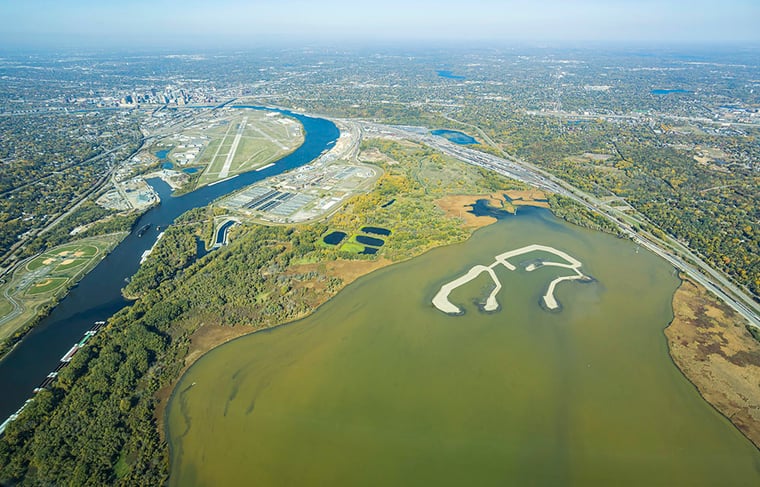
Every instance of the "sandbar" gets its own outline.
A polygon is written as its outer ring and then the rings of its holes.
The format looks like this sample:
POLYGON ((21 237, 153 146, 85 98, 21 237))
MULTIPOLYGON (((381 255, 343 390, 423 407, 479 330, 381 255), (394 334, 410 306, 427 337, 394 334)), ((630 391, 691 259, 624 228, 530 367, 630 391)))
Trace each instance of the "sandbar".
POLYGON ((507 260, 513 257, 536 251, 542 251, 553 254, 565 260, 567 263, 557 262, 542 262, 541 265, 531 264, 525 267, 526 271, 530 272, 541 267, 548 266, 560 267, 574 270, 576 275, 559 277, 551 281, 542 299, 546 307, 551 310, 559 309, 559 304, 554 296, 556 285, 563 281, 591 279, 579 270, 583 263, 568 254, 552 247, 536 244, 526 246, 494 256, 494 263, 488 266, 480 265, 475 265, 464 275, 448 283, 444 284, 432 300, 433 305, 441 311, 450 314, 462 314, 463 310, 449 300, 450 293, 459 287, 475 279, 484 272, 488 273, 493 281, 495 286, 489 295, 483 308, 487 312, 495 311, 500 307, 496 297, 502 286, 494 270, 497 266, 501 265, 511 271, 517 270, 516 266, 507 260))

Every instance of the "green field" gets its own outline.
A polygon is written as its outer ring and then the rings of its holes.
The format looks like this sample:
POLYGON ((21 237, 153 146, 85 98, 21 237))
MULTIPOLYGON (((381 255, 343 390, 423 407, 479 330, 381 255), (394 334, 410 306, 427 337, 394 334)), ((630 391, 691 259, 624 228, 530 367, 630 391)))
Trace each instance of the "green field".
POLYGON ((364 245, 349 241, 349 242, 345 243, 340 246, 340 251, 354 253, 358 254, 364 251, 365 247, 364 245))
POLYGON ((168 157, 178 170, 182 166, 204 167, 196 185, 201 186, 267 165, 283 157, 296 149, 303 141, 303 128, 296 120, 272 112, 244 109, 226 110, 218 117, 201 127, 194 127, 163 140, 160 147, 173 147, 168 157), (193 160, 188 160, 183 154, 199 151, 193 160))
POLYGON ((39 257, 34 259, 27 263, 26 268, 29 271, 34 271, 44 266, 45 264, 43 263, 45 259, 39 257))
POLYGON ((56 266, 55 270, 56 272, 65 271, 79 267, 87 263, 91 259, 85 258, 80 258, 76 259, 67 259, 61 262, 60 264, 56 266))
POLYGON ((270 116, 270 112, 250 110, 238 110, 228 119, 230 123, 207 130, 205 134, 213 139, 196 163, 207 166, 199 180, 198 185, 203 185, 261 167, 274 161, 295 150, 303 141, 302 131, 299 124, 293 120, 280 116, 270 116))
POLYGON ((16 270, 8 281, 0 287, 0 340, 4 339, 23 327, 36 316, 41 307, 60 297, 61 290, 76 283, 81 277, 98 263, 103 255, 111 250, 122 238, 124 234, 114 234, 95 238, 90 238, 51 249, 33 258, 16 270))
POLYGON ((26 290, 26 295, 35 295, 49 293, 54 291, 58 289, 64 285, 69 279, 62 277, 56 277, 52 278, 47 278, 41 281, 34 284, 26 290))

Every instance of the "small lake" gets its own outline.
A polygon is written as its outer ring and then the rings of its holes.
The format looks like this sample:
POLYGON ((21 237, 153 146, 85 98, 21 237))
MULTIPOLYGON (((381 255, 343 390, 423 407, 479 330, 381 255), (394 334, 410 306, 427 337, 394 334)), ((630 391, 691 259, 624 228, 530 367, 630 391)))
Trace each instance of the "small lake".
POLYGON ((437 72, 438 76, 443 78, 455 80, 462 80, 466 79, 466 77, 461 75, 457 75, 455 74, 450 70, 438 70, 437 72))
POLYGON ((171 152, 171 149, 165 149, 167 150, 162 150, 155 152, 155 156, 160 160, 165 160, 170 152, 171 152))
POLYGON ((650 91, 651 94, 658 95, 681 94, 691 93, 691 91, 682 89, 656 89, 650 91))
POLYGON ((183 172, 187 174, 194 174, 198 172, 200 168, 192 167, 191 168, 187 168, 183 169, 183 172))
MULTIPOLYGON (((304 320, 234 340, 209 352, 191 367, 178 383, 167 409, 167 436, 171 446, 170 485, 294 485, 429 486, 580 485, 760 485, 760 453, 728 420, 707 404, 671 361, 663 331, 672 318, 671 298, 679 282, 670 264, 626 240, 569 225, 544 210, 527 209, 480 230, 466 243, 435 249, 414 259, 379 270, 354 282, 304 320), (561 282, 554 293, 563 310, 549 313, 538 304, 550 280, 570 271, 544 265, 532 271, 495 269, 504 288, 498 293, 499 312, 482 313, 477 303, 493 289, 485 275, 453 291, 450 298, 466 312, 454 317, 435 309, 430 302, 441 286, 478 264, 489 265, 497 254, 536 243, 560 249, 583 262, 582 270, 597 280, 591 283, 561 282)), ((528 254, 517 261, 533 262, 542 255, 528 254)))
POLYGON ((431 131, 432 135, 444 137, 451 142, 461 145, 466 145, 477 144, 478 142, 476 139, 462 132, 451 130, 441 129, 431 131))

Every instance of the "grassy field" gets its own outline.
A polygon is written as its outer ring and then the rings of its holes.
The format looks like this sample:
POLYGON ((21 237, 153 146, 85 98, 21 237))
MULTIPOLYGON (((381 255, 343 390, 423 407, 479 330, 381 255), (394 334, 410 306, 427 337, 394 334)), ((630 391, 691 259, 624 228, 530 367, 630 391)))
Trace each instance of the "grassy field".
POLYGON ((302 126, 295 120, 272 112, 238 109, 223 111, 219 117, 200 127, 193 127, 161 141, 161 147, 171 147, 168 159, 174 164, 176 169, 183 167, 194 167, 202 169, 196 185, 201 186, 267 165, 294 151, 304 140, 302 126))
POLYGON ((22 328, 35 318, 42 307, 62 297, 65 289, 74 284, 123 238, 124 234, 114 234, 79 241, 51 249, 33 258, 17 268, 9 280, 0 286, 0 340, 6 339, 22 328))
POLYGON ((41 281, 34 284, 26 290, 26 295, 31 296, 44 294, 53 292, 63 286, 69 279, 62 277, 55 277, 51 278, 47 278, 41 281))
POLYGON ((234 116, 229 118, 229 123, 209 130, 206 135, 211 137, 213 142, 209 144, 209 150, 204 151, 198 162, 207 166, 198 182, 199 186, 258 168, 270 163, 295 150, 303 141, 301 126, 293 120, 280 116, 270 116, 268 112, 247 110, 235 112, 234 116))

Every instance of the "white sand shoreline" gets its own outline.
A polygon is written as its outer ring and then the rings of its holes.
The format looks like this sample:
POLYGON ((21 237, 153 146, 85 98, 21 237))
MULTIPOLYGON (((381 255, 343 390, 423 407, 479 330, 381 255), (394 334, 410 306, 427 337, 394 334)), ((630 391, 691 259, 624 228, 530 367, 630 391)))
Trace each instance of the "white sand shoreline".
POLYGON ((478 265, 474 266, 464 275, 448 283, 444 284, 432 300, 433 305, 441 311, 450 314, 462 314, 463 310, 449 301, 449 296, 452 291, 465 284, 475 279, 484 272, 488 273, 495 285, 487 299, 483 309, 490 312, 495 311, 500 307, 496 297, 502 286, 494 270, 497 266, 501 265, 512 271, 518 269, 507 260, 519 255, 537 251, 549 252, 563 259, 568 263, 556 262, 544 262, 540 265, 532 264, 525 267, 526 272, 530 272, 545 266, 561 267, 574 270, 576 275, 559 277, 551 281, 545 293, 542 298, 545 306, 552 311, 560 307, 554 295, 554 291, 558 283, 565 281, 591 279, 579 270, 583 263, 568 254, 552 247, 536 244, 526 246, 495 256, 495 260, 490 266, 478 265))

